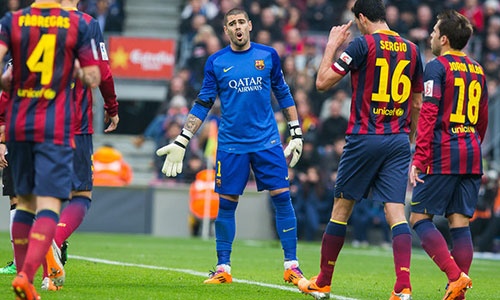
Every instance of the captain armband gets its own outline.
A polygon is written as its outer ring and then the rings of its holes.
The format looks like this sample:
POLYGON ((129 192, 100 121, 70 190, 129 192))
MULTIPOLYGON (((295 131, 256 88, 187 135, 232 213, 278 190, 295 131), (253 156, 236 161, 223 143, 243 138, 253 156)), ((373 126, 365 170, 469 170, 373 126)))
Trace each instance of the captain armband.
POLYGON ((293 138, 301 138, 303 137, 301 128, 298 120, 294 120, 289 122, 288 123, 288 124, 290 135, 293 138))
POLYGON ((184 149, 186 149, 186 147, 190 140, 193 136, 193 133, 184 128, 183 127, 182 131, 177 137, 174 142, 174 143, 184 149))

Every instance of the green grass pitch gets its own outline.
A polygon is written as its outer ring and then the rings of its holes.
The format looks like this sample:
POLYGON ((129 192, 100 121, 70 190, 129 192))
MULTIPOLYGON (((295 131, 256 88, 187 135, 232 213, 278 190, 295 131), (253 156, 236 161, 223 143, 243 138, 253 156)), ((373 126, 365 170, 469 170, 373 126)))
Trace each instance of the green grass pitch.
MULTIPOLYGON (((237 239, 233 247, 232 264, 233 283, 228 285, 203 285, 203 281, 216 262, 215 241, 192 238, 165 238, 137 235, 75 233, 70 239, 66 284, 62 290, 56 292, 40 291, 41 273, 36 275, 35 286, 43 299, 97 299, 102 300, 141 299, 199 299, 207 300, 238 299, 307 300, 313 297, 300 294, 294 286, 283 281, 282 246, 276 241, 242 241, 237 239)), ((388 299, 394 283, 394 269, 391 251, 375 247, 364 249, 354 249, 346 244, 338 260, 332 286, 332 299, 352 300, 365 299, 388 299)), ((417 300, 442 299, 447 278, 421 249, 414 249, 412 257, 411 276, 413 288, 413 298, 417 300)), ((500 299, 497 286, 500 278, 500 260, 474 259, 470 273, 474 287, 467 293, 467 299, 500 299)), ((299 243, 298 253, 302 269, 308 278, 319 272, 320 243, 299 243)), ((12 255, 8 232, 1 232, 0 237, 0 263, 12 260, 12 255)), ((10 287, 13 275, 0 275, 0 299, 15 299, 10 287)))

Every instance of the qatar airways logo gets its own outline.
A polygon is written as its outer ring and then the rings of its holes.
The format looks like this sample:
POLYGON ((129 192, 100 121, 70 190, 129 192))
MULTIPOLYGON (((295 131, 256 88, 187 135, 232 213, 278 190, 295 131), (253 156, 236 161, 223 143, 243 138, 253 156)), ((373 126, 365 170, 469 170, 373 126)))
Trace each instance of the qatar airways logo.
POLYGON ((229 87, 233 89, 236 89, 238 93, 247 92, 257 91, 261 91, 263 89, 262 84, 263 78, 261 77, 244 77, 246 78, 242 78, 235 80, 230 80, 229 83, 229 87))
POLYGON ((136 49, 130 52, 130 61, 135 64, 141 65, 143 70, 161 70, 165 66, 169 66, 174 65, 175 57, 169 53, 164 51, 159 52, 155 53, 136 49))

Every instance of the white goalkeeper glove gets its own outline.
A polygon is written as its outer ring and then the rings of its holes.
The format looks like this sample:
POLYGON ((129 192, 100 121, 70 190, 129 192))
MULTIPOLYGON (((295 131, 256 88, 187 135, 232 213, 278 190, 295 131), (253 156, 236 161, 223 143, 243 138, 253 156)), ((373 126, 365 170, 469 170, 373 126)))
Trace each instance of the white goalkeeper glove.
POLYGON ((289 157, 291 153, 292 157, 289 163, 289 167, 294 167, 299 160, 301 156, 303 147, 303 143, 302 132, 298 120, 288 122, 289 130, 290 130, 290 134, 292 138, 287 147, 285 148, 284 153, 285 157, 289 157))
POLYGON ((186 147, 193 135, 194 134, 184 128, 181 133, 175 140, 175 141, 161 148, 156 151, 156 155, 159 156, 167 155, 162 168, 162 172, 168 177, 174 177, 181 173, 183 165, 183 160, 185 155, 186 147))

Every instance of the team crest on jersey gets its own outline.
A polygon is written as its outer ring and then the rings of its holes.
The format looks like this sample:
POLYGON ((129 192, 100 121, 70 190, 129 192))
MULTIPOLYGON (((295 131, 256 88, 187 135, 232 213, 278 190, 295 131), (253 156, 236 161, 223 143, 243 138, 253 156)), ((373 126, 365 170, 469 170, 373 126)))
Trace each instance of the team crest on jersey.
POLYGON ((429 80, 424 83, 424 97, 432 97, 433 93, 433 80, 429 80))
POLYGON ((220 178, 216 178, 215 182, 218 188, 219 187, 220 189, 221 185, 221 179, 220 178))
POLYGON ((261 70, 262 70, 266 67, 265 66, 264 60, 255 60, 255 65, 256 69, 261 70))

